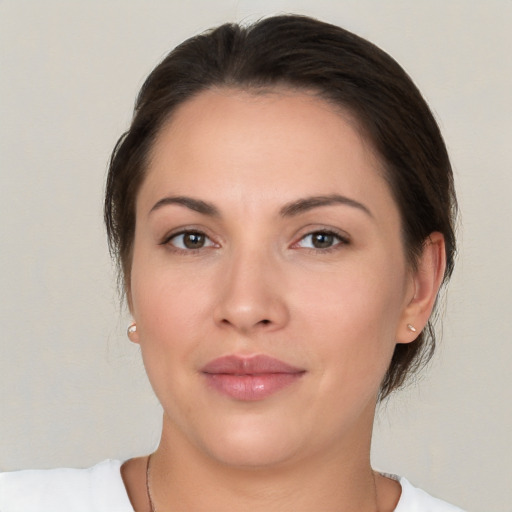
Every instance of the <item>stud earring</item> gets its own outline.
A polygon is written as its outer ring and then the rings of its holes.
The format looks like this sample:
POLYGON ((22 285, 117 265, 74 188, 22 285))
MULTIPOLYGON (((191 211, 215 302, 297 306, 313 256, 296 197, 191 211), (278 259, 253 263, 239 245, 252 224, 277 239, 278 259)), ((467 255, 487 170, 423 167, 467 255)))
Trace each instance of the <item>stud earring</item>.
POLYGON ((129 325, 127 329, 127 333, 128 337, 132 334, 136 332, 137 331, 137 327, 135 322, 133 322, 133 323, 129 325))
POLYGON ((417 330, 413 325, 409 324, 407 324, 407 328, 412 332, 416 332, 417 330))

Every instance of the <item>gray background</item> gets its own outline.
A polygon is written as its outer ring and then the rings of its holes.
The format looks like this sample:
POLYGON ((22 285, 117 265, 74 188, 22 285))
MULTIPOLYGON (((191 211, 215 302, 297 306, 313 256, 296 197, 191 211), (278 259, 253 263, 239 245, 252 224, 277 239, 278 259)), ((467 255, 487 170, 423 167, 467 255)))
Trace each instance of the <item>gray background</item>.
POLYGON ((109 154, 118 136, 128 125, 135 96, 149 70, 176 44, 188 36, 225 21, 250 19, 276 12, 302 12, 336 23, 367 37, 394 56, 413 77, 431 105, 444 132, 453 161, 462 214, 458 265, 447 297, 443 341, 431 368, 419 382, 381 406, 376 425, 373 457, 376 468, 405 475, 416 485, 473 511, 512 511, 511 373, 512 236, 511 93, 512 1, 400 0, 190 1, 36 1, 0 0, 1 73, 0 80, 0 383, 0 470, 64 466, 85 467, 105 458, 125 458, 150 451, 158 441, 161 413, 145 377, 137 348, 124 338, 128 317, 117 302, 114 273, 107 253, 101 215, 103 183, 109 154))

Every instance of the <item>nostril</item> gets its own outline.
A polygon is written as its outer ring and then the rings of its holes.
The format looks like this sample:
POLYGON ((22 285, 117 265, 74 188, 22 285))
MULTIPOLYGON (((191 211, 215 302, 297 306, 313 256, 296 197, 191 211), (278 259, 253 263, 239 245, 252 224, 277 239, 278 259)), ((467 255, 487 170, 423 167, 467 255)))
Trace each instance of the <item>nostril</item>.
POLYGON ((271 322, 271 321, 267 319, 264 319, 259 322, 265 325, 270 324, 271 322))

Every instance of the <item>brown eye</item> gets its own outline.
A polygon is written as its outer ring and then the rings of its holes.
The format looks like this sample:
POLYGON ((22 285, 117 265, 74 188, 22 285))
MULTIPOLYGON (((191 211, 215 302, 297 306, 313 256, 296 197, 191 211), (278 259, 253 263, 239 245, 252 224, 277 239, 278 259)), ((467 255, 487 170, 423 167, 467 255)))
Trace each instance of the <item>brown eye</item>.
POLYGON ((184 250, 188 250, 201 249, 205 247, 210 247, 214 245, 213 243, 204 233, 195 231, 187 231, 175 235, 170 238, 168 243, 177 248, 184 250))
POLYGON ((198 233, 188 233, 183 235, 183 240, 184 246, 190 249, 195 249, 203 247, 205 242, 205 235, 198 233))
POLYGON ((297 245, 302 248, 317 249, 321 250, 330 248, 348 243, 348 240, 332 232, 326 231, 317 231, 308 234, 299 241, 297 245))
POLYGON ((318 232, 311 235, 312 239, 312 244, 314 247, 319 249, 331 247, 335 241, 335 237, 333 234, 327 233, 318 232))

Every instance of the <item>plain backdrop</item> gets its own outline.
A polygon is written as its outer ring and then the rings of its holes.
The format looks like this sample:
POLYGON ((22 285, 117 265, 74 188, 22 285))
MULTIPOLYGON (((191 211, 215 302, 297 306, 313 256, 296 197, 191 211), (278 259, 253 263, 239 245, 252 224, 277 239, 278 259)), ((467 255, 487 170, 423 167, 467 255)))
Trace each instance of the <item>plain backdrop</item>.
POLYGON ((169 50, 185 38, 226 21, 252 20, 271 13, 292 12, 308 14, 343 26, 376 43, 398 60, 416 81, 434 111, 444 133, 453 162, 461 210, 458 263, 446 300, 442 343, 428 373, 380 408, 375 428, 373 459, 376 468, 405 475, 416 485, 472 511, 512 511, 512 377, 512 272, 511 200, 512 184, 511 131, 512 107, 512 1, 414 0, 177 1, 119 0, 104 1, 0 0, 1 73, 0 78, 0 469, 65 467, 86 467, 106 458, 126 458, 151 451, 158 441, 161 412, 145 376, 137 347, 127 341, 125 331, 129 318, 117 300, 115 278, 106 247, 101 208, 106 165, 114 142, 129 123, 134 98, 145 77, 169 50))

